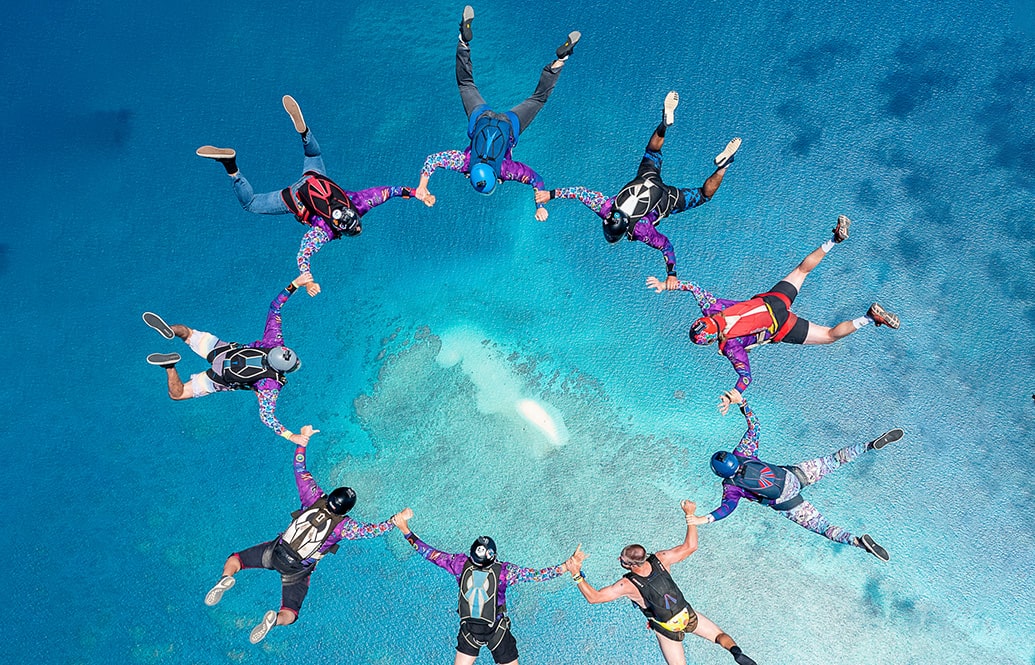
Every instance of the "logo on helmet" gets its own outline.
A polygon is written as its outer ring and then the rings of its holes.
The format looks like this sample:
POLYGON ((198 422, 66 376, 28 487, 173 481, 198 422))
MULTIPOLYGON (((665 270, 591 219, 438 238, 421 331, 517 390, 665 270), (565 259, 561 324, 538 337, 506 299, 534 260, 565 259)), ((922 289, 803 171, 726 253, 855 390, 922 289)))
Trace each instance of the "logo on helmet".
POLYGON ((717 321, 711 317, 701 317, 692 324, 689 330, 689 337, 695 344, 702 345, 708 345, 714 342, 718 339, 719 327, 717 321))

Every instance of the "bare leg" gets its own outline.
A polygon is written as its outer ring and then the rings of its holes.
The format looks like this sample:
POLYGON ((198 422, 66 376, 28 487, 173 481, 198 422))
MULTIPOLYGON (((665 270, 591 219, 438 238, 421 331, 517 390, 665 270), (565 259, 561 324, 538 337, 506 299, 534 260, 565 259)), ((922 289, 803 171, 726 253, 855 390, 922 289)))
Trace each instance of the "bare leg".
POLYGON ((800 292, 801 287, 805 278, 821 261, 825 257, 827 253, 821 246, 809 254, 784 280, 792 284, 800 292))
POLYGON ((475 662, 477 657, 461 653, 457 651, 454 661, 454 665, 473 665, 475 662))
POLYGON ((667 665, 686 665, 686 658, 684 648, 682 642, 672 640, 662 635, 655 632, 658 642, 667 665))
POLYGON ((174 400, 182 400, 192 398, 193 394, 187 394, 184 384, 180 378, 174 366, 170 366, 166 368, 167 373, 168 391, 170 398, 174 400))
POLYGON ((235 555, 231 555, 225 562, 222 575, 225 577, 232 577, 243 568, 239 558, 235 555))
POLYGON ((170 327, 175 335, 186 342, 189 338, 192 331, 190 328, 181 324, 175 324, 170 327))
POLYGON ((706 179, 702 186, 702 193, 706 198, 710 198, 715 194, 723 179, 727 167, 723 167, 718 169, 710 176, 706 179))
POLYGON ((806 339, 803 344, 810 345, 830 344, 837 341, 858 330, 853 320, 848 320, 840 323, 836 326, 832 328, 815 324, 810 321, 806 339))

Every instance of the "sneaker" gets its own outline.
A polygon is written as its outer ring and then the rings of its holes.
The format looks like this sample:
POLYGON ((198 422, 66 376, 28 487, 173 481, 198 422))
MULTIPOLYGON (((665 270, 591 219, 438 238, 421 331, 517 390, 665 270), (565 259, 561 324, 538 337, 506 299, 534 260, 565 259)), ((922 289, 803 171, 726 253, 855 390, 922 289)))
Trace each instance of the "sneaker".
POLYGON ((832 231, 833 235, 833 239, 835 243, 839 243, 849 238, 849 228, 852 222, 846 215, 839 215, 835 226, 832 231))
POLYGON ((196 155, 206 158, 212 159, 221 162, 236 158, 236 151, 231 148, 220 148, 207 145, 201 147, 196 150, 196 155))
POLYGON ((873 540, 871 536, 863 534, 858 540, 861 547, 885 563, 890 560, 890 556, 887 551, 873 540))
POLYGON ((869 449, 879 450, 891 443, 899 440, 903 437, 904 431, 898 427, 883 434, 879 437, 868 444, 869 449))
POLYGON ((252 644, 257 644, 263 640, 271 629, 276 625, 278 613, 271 610, 265 614, 262 621, 252 629, 249 639, 252 644))
POLYGON ((665 127, 671 126, 674 122, 674 111, 678 105, 679 101, 679 94, 675 91, 670 91, 666 96, 664 101, 663 120, 665 127))
POLYGON ((873 303, 867 312, 867 316, 872 319, 877 326, 885 325, 893 329, 899 329, 900 325, 900 321, 898 316, 885 310, 879 303, 873 303))
POLYGON ((282 103, 285 110, 292 119, 296 131, 300 134, 305 134, 307 131, 307 126, 299 106, 292 96, 286 94, 282 99, 282 103))
POLYGON ((147 363, 164 368, 168 368, 172 367, 182 359, 179 353, 155 353, 148 355, 146 359, 147 363))
POLYGON ((721 169, 726 167, 734 161, 734 156, 739 149, 741 142, 741 138, 738 137, 731 140, 720 154, 715 157, 714 162, 717 169, 721 169))
POLYGON ((471 23, 475 15, 472 5, 466 5, 463 11, 462 20, 459 26, 459 38, 462 43, 469 44, 473 37, 471 26, 471 23))
POLYGON ((566 40, 556 51, 556 58, 560 60, 566 60, 573 52, 574 46, 577 44, 581 37, 581 33, 578 31, 572 31, 568 36, 566 40))
POLYGON ((231 576, 223 576, 216 584, 206 595, 204 601, 205 605, 210 606, 214 606, 219 603, 224 593, 235 585, 235 578, 231 576))
POLYGON ((166 339, 171 340, 176 336, 170 326, 158 315, 151 312, 144 312, 142 316, 143 321, 166 339))

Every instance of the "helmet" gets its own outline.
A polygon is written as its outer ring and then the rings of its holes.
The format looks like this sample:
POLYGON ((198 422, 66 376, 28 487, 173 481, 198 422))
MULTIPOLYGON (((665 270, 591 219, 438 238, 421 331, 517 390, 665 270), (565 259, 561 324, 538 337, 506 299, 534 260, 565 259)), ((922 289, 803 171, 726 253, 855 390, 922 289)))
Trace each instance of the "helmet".
POLYGON ((270 368, 278 372, 287 373, 297 370, 300 366, 300 362, 296 354, 290 349, 284 346, 279 346, 270 350, 267 357, 267 363, 270 368))
POLYGON ((327 506, 329 511, 337 515, 342 516, 348 513, 354 506, 356 502, 356 493, 351 487, 339 487, 331 492, 327 497, 327 506))
POLYGON ((362 232, 361 225, 360 216, 352 204, 351 200, 346 197, 343 201, 336 201, 336 203, 343 204, 332 209, 331 214, 331 218, 328 220, 334 229, 349 236, 355 236, 362 232))
POLYGON ((713 317, 701 317, 692 324, 689 330, 689 337, 695 344, 704 345, 710 344, 718 339, 719 328, 718 323, 713 317))
POLYGON ((608 215, 603 221, 603 232, 606 240, 610 243, 617 243, 630 229, 630 217, 624 212, 613 205, 608 215))
POLYGON ((710 464, 713 472, 717 475, 724 478, 729 478, 733 476, 739 468, 741 463, 738 457, 732 453, 724 451, 720 451, 713 454, 710 464))
POLYGON ((497 177, 495 172, 489 164, 481 162, 471 166, 470 173, 470 181, 473 188, 480 193, 484 195, 491 195, 497 183, 497 177))
POLYGON ((473 542, 470 551, 470 557, 476 567, 483 568, 492 565, 496 560, 496 545, 493 539, 487 536, 481 536, 473 542))

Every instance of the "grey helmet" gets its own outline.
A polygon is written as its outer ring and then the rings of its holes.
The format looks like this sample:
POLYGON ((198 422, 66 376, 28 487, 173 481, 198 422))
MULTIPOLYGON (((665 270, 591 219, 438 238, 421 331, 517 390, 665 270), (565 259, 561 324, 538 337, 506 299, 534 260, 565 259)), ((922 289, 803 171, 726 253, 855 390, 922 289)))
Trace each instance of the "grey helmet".
POLYGON ((278 372, 285 373, 293 372, 299 368, 300 362, 297 355, 292 350, 285 346, 278 346, 269 351, 267 359, 267 363, 270 368, 278 372))

